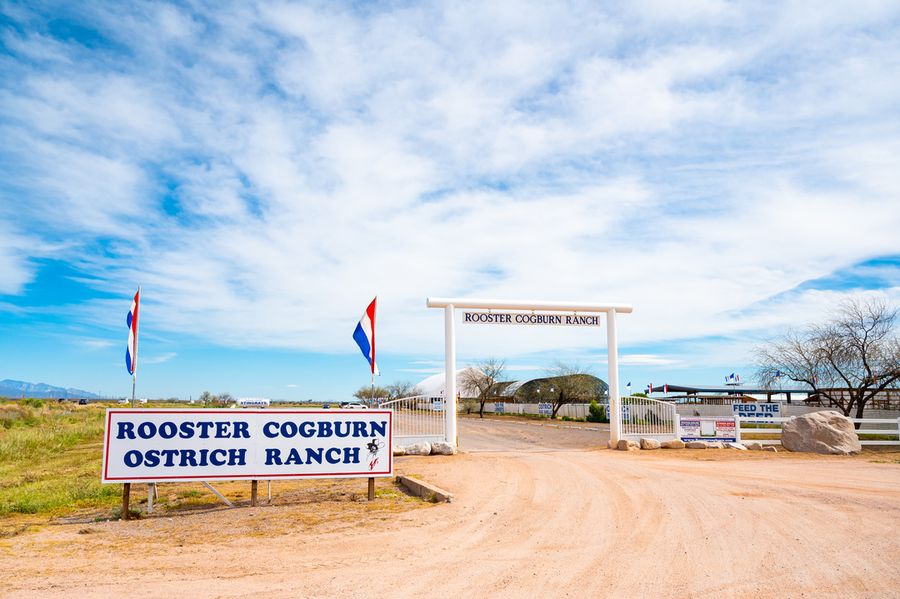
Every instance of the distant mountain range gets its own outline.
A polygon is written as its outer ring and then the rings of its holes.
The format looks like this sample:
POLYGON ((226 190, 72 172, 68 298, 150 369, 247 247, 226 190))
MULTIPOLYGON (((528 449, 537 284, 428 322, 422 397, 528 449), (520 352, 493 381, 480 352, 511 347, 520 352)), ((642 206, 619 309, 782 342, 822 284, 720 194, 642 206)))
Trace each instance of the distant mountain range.
POLYGON ((32 383, 28 382, 6 379, 0 382, 0 397, 19 398, 77 398, 98 399, 98 395, 84 390, 73 388, 66 388, 54 386, 43 383, 32 383))

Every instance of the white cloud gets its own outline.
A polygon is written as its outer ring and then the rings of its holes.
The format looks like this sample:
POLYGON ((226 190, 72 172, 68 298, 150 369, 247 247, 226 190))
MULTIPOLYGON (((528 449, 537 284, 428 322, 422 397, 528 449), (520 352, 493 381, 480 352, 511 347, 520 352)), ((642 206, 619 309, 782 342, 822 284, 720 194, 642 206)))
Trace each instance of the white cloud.
POLYGON ((32 279, 33 271, 27 263, 27 249, 29 242, 26 238, 16 233, 0 220, 0 294, 19 294, 26 283, 32 279))
POLYGON ((91 350, 99 350, 108 349, 117 345, 120 343, 105 339, 79 338, 78 342, 82 345, 91 350))
POLYGON ((146 364, 159 364, 163 363, 168 362, 177 357, 177 352, 169 352, 161 354, 148 356, 140 356, 139 359, 141 363, 146 364))
POLYGON ((544 371, 547 369, 546 366, 541 366, 525 364, 509 364, 505 366, 504 370, 508 372, 523 372, 544 371))
MULTIPOLYGON (((25 201, 1 200, 0 217, 26 236, 55 244, 54 254, 76 262, 107 289, 141 283, 156 330, 188 333, 225 345, 288 347, 330 352, 353 351, 347 337, 368 299, 379 294, 379 348, 388 353, 438 353, 443 347, 441 314, 423 308, 426 294, 625 301, 635 304, 635 313, 619 319, 623 345, 720 335, 751 335, 820 315, 842 292, 788 289, 875 256, 900 253, 896 196, 900 189, 897 63, 896 7, 871 2, 857 8, 752 5, 707 1, 608 7, 557 3, 372 7, 362 14, 337 6, 313 8, 274 2, 223 7, 199 20, 176 8, 96 10, 96 26, 130 52, 93 53, 33 31, 7 38, 19 58, 0 98, 14 118, 4 126, 8 143, 20 148, 10 185, 25 201), (113 249, 97 250, 100 238, 113 249)), ((602 335, 563 330, 517 332, 461 329, 460 352, 469 355, 605 345, 602 335)), ((0 236, 0 292, 20 293, 31 276, 26 238, 0 236)), ((622 356, 635 365, 676 366, 689 358, 646 354, 622 356)), ((94 323, 107 318, 107 300, 83 307, 83 319, 94 323)))
POLYGON ((679 360, 663 356, 648 354, 627 354, 619 357, 619 363, 623 365, 634 366, 671 366, 679 364, 679 360))

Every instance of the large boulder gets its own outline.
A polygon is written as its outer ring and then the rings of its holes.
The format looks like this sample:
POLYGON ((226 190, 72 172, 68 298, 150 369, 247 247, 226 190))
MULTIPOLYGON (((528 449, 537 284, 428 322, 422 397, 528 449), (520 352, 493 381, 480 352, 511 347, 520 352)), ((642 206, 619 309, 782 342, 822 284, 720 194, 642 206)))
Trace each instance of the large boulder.
POLYGON ((757 442, 750 442, 746 443, 746 445, 747 450, 752 450, 759 451, 763 449, 763 445, 761 443, 757 442))
POLYGON ((782 430, 781 443, 783 447, 789 451, 844 455, 859 453, 862 449, 852 421, 848 418, 836 412, 830 411, 819 411, 795 417, 784 423, 782 430))
POLYGON ((617 449, 623 451, 628 451, 639 450, 640 448, 637 442, 631 440, 625 439, 620 439, 617 444, 617 449))
POLYGON ((406 451, 404 446, 394 446, 392 450, 394 456, 402 456, 406 455, 406 451))
POLYGON ((686 448, 693 449, 707 449, 709 446, 707 442, 703 441, 690 441, 685 444, 686 448))
POLYGON ((416 455, 425 456, 430 455, 431 451, 431 444, 424 442, 419 443, 415 443, 404 447, 405 453, 407 455, 416 455))
POLYGON ((666 449, 685 449, 685 443, 679 439, 672 439, 670 440, 666 440, 661 443, 661 448, 666 449))
POLYGON ((454 446, 446 442, 432 442, 431 445, 431 455, 453 455, 457 452, 454 446))
POLYGON ((659 449, 661 445, 660 441, 652 438, 640 438, 640 448, 643 450, 650 450, 659 449))

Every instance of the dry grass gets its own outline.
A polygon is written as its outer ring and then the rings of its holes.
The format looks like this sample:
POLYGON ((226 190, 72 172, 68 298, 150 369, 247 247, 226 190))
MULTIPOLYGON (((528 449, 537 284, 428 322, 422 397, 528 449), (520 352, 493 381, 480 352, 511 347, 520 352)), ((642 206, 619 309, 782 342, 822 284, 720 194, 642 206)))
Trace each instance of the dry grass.
POLYGON ((16 514, 54 514, 73 507, 114 503, 117 490, 100 484, 99 477, 100 454, 102 450, 103 410, 92 406, 35 402, 30 405, 6 403, 0 404, 0 517, 16 514))
MULTIPOLYGON (((14 536, 53 522, 85 523, 120 518, 122 485, 100 483, 100 471, 105 405, 78 406, 69 403, 43 402, 2 402, 0 406, 0 537, 14 536)), ((365 479, 327 479, 273 482, 273 500, 268 502, 266 482, 259 483, 259 497, 262 505, 300 507, 306 509, 299 518, 312 522, 318 520, 320 514, 343 510, 389 512, 411 509, 421 504, 419 500, 406 496, 389 481, 378 478, 376 488, 377 502, 366 502, 367 484, 365 479)), ((225 507, 202 483, 167 483, 159 485, 159 500, 155 502, 154 517, 202 513, 219 510, 225 507)), ((250 481, 215 483, 216 488, 237 505, 250 505, 250 481)), ((146 512, 148 485, 132 485, 132 512, 146 512)))

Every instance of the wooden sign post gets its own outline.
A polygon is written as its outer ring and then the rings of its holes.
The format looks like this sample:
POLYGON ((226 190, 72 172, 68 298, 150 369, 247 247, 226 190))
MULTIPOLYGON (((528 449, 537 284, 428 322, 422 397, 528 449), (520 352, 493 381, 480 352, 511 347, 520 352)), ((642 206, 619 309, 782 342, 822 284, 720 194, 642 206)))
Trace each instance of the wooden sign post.
POLYGON ((131 483, 124 483, 123 486, 121 516, 122 520, 130 520, 130 491, 131 483))

